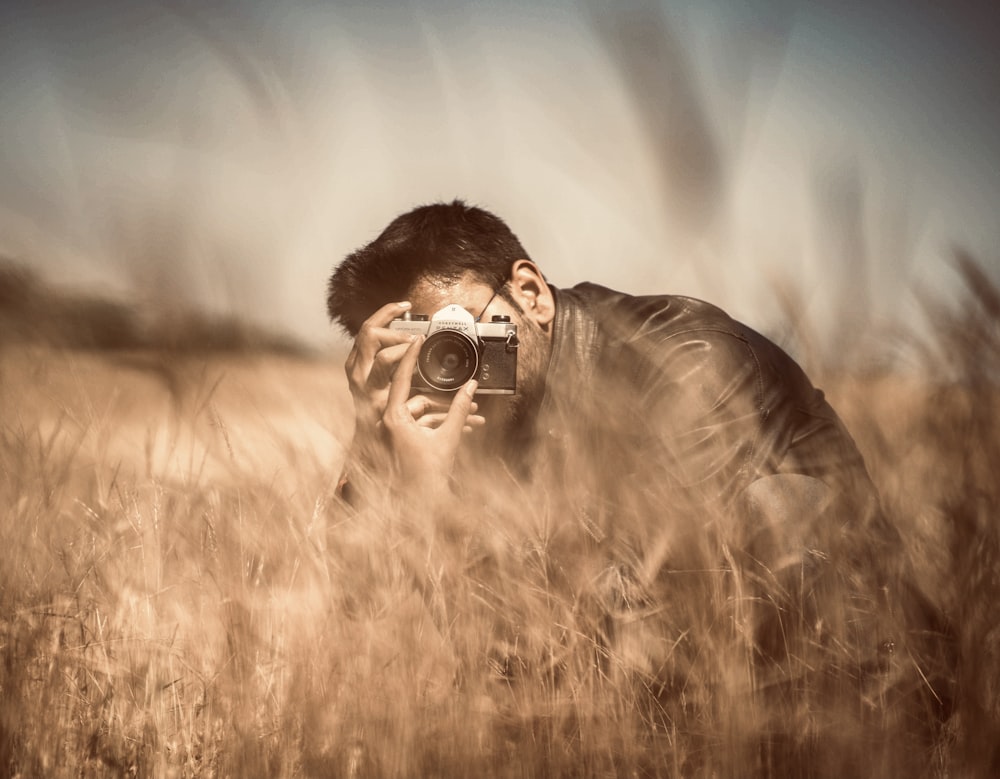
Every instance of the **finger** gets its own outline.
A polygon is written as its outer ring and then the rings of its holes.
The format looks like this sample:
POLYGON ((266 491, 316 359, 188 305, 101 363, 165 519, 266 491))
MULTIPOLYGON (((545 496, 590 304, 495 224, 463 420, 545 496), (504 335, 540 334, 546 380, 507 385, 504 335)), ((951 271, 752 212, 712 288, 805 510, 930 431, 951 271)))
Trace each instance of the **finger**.
POLYGON ((408 301, 387 304, 381 307, 363 322, 355 338, 354 346, 351 357, 357 358, 363 347, 374 337, 387 338, 386 333, 399 333, 389 329, 389 325, 395 319, 401 316, 412 307, 408 301))
POLYGON ((380 349, 371 364, 370 370, 364 383, 365 387, 371 390, 385 388, 389 383, 397 364, 405 354, 413 336, 408 334, 405 342, 380 349))
MULTIPOLYGON (((447 413, 434 413, 430 414, 426 414, 417 419, 418 425, 430 429, 435 429, 441 426, 441 425, 447 417, 447 413)), ((468 432, 475 428, 485 425, 485 417, 470 413, 465 422, 465 426, 464 430, 468 432)))
POLYGON ((416 419, 417 424, 421 427, 428 429, 437 429, 443 423, 447 416, 447 413, 435 413, 431 414, 426 414, 416 419))
POLYGON ((467 419, 470 415, 473 403, 472 399, 479 382, 475 380, 469 380, 462 389, 456 392, 445 420, 439 428, 442 434, 457 441, 460 436, 467 419))
POLYGON ((413 334, 405 331, 387 328, 371 328, 361 330, 355 342, 355 347, 357 351, 355 362, 359 364, 374 359, 375 354, 387 347, 409 342, 412 338, 413 334))
POLYGON ((362 385, 366 383, 377 355, 384 349, 400 345, 407 345, 413 338, 412 334, 394 330, 384 329, 372 330, 360 332, 345 367, 349 379, 356 384, 362 385))
POLYGON ((388 304, 380 308, 362 324, 356 337, 352 351, 348 358, 347 365, 349 375, 355 375, 363 384, 371 367, 371 362, 380 349, 390 346, 405 343, 409 338, 409 334, 396 330, 389 329, 389 324, 395 319, 411 308, 411 304, 407 301, 388 304))
POLYGON ((420 348, 423 338, 418 336, 410 345, 397 366, 390 384, 386 415, 393 420, 403 422, 413 419, 406 404, 409 396, 413 372, 418 358, 420 348))
POLYGON ((449 404, 438 397, 420 394, 416 394, 409 398, 406 404, 412 416, 416 419, 418 419, 425 415, 439 412, 445 414, 449 408, 449 404))
POLYGON ((411 308, 412 304, 408 301, 388 303, 377 310, 363 323, 362 328, 368 325, 378 328, 385 328, 394 319, 399 317, 405 312, 411 308))
POLYGON ((463 434, 469 434, 474 432, 485 425, 486 421, 484 417, 478 415, 470 414, 466 419, 462 430, 463 434))

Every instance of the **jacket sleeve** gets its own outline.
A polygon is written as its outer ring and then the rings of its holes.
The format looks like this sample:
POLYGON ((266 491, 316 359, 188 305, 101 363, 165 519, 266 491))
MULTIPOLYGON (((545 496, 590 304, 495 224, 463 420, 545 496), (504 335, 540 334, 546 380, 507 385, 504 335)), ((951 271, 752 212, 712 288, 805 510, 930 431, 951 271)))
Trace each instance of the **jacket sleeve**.
POLYGON ((765 424, 772 413, 779 410, 784 400, 779 387, 766 387, 761 365, 749 343, 729 331, 700 329, 673 334, 655 344, 643 361, 650 372, 640 384, 645 389, 637 404, 648 411, 646 430, 651 439, 648 444, 669 464, 671 481, 700 500, 727 501, 738 493, 778 455, 779 443, 775 436, 765 436, 765 424))

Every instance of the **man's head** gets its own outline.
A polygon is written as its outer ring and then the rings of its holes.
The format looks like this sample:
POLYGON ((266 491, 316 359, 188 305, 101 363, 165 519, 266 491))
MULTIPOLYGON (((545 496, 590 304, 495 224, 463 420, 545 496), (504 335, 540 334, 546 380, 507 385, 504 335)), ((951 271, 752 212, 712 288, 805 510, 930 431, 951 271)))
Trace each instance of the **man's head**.
POLYGON ((511 302, 507 283, 515 261, 530 259, 517 237, 501 219, 486 211, 456 200, 451 203, 438 203, 419 207, 394 219, 375 240, 352 253, 337 267, 329 281, 327 303, 330 318, 341 325, 352 337, 356 336, 363 322, 381 306, 390 301, 407 299, 409 293, 419 282, 446 283, 469 277, 492 289, 511 302))
POLYGON ((541 399, 550 350, 551 329, 555 311, 552 291, 511 230, 496 215, 457 201, 421 206, 396 218, 374 241, 349 255, 333 272, 328 286, 328 314, 350 334, 356 337, 364 322, 381 307, 394 301, 409 301, 415 314, 432 315, 448 304, 458 304, 483 321, 490 321, 491 315, 507 315, 518 325, 519 341, 517 392, 515 396, 476 396, 489 425, 512 426, 531 414, 541 399))

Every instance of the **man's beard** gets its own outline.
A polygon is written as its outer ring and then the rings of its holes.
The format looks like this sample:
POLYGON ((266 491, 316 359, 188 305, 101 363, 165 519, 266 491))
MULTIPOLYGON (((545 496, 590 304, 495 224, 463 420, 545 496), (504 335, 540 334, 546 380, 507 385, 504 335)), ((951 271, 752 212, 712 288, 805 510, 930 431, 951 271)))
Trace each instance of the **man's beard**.
POLYGON ((508 409, 507 417, 504 421, 505 427, 512 428, 520 427, 534 421, 544 396, 547 369, 550 350, 549 341, 539 326, 531 320, 521 322, 519 330, 519 340, 521 345, 519 349, 518 380, 517 391, 508 409))
POLYGON ((532 321, 522 319, 518 324, 519 341, 516 394, 506 396, 485 396, 477 401, 480 406, 479 412, 487 418, 486 445, 489 450, 511 464, 525 456, 535 436, 535 428, 538 412, 545 394, 546 376, 551 345, 540 327, 532 321))

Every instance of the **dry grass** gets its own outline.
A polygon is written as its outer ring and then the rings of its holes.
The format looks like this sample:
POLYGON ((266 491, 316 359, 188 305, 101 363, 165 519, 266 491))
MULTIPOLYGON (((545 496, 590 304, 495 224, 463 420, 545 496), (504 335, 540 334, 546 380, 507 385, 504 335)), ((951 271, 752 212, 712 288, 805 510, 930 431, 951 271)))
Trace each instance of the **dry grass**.
MULTIPOLYGON (((603 517, 555 509, 574 502, 573 489, 539 504, 518 493, 486 495, 463 522, 442 529, 432 516, 387 502, 363 513, 349 512, 332 497, 352 414, 338 359, 312 360, 282 342, 233 324, 189 316, 148 316, 106 301, 48 294, 34 277, 0 267, 0 705, 0 776, 565 777, 1000 775, 1000 528, 1000 413, 1000 293, 963 257, 967 294, 960 307, 927 300, 937 336, 918 345, 923 356, 916 376, 852 377, 844 360, 821 382, 859 440, 890 516, 902 531, 915 580, 955 637, 954 700, 941 730, 902 729, 901 745, 920 770, 879 759, 860 723, 870 702, 860 691, 834 694, 808 662, 824 650, 806 637, 786 667, 794 695, 773 702, 754 643, 754 609, 772 593, 751 579, 725 534, 705 534, 702 516, 619 512, 612 528, 603 517), (611 561, 641 550, 635 567, 651 570, 642 587, 611 561)), ((699 239, 721 213, 746 132, 727 146, 710 118, 679 34, 656 5, 641 4, 623 17, 592 6, 588 18, 628 88, 662 174, 665 219, 699 239)), ((176 197, 136 230, 131 267, 152 268, 155 294, 189 257, 185 241, 207 188, 201 166, 179 171, 176 197)), ((263 91, 249 50, 216 46, 264 119, 286 119, 263 91)), ((828 203, 831 232, 864 249, 859 192, 828 203)), ((869 253, 849 250, 829 267, 854 269, 839 281, 853 287, 869 253)), ((196 33, 226 45, 209 20, 190 12, 177 17, 196 33)))
MULTIPOLYGON (((749 582, 740 579, 736 550, 686 524, 664 541, 664 517, 620 517, 617 532, 648 552, 659 543, 683 550, 684 561, 642 589, 609 566, 601 522, 504 497, 505 509, 487 502, 463 523, 447 529, 405 506, 350 513, 331 497, 351 416, 338 361, 251 353, 187 354, 175 351, 73 352, 36 342, 7 344, 0 353, 0 538, 0 774, 15 776, 653 776, 820 775, 854 768, 879 776, 890 763, 864 762, 869 747, 864 732, 816 724, 825 706, 819 686, 798 691, 817 698, 811 710, 767 704, 749 633, 749 582), (805 744, 815 734, 831 740, 824 766, 811 765, 805 744)), ((993 738, 1000 720, 1000 550, 996 520, 1000 508, 996 291, 965 261, 969 292, 961 308, 932 307, 938 327, 920 379, 831 377, 827 388, 861 442, 888 511, 903 531, 921 588, 949 620, 961 651, 953 669, 959 694, 947 725, 917 746, 916 759, 928 776, 994 776, 999 760, 993 738)))

